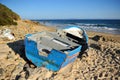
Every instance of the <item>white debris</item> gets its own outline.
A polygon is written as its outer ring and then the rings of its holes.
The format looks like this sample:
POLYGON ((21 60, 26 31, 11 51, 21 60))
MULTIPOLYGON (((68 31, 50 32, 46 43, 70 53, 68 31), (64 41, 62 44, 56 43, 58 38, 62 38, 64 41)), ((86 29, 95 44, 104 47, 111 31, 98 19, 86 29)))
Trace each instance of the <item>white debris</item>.
POLYGON ((3 29, 5 30, 0 30, 0 37, 3 38, 8 38, 10 40, 14 40, 15 38, 12 33, 10 29, 3 29))

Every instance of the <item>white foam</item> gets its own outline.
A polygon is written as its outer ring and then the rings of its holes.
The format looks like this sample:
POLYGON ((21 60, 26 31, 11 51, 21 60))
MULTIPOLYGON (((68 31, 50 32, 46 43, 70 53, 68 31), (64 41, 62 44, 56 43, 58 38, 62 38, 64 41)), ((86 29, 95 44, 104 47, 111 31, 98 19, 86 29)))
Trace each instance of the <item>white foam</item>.
POLYGON ((60 24, 56 23, 49 23, 48 21, 47 26, 54 26, 58 28, 65 28, 65 26, 76 26, 74 25, 79 26, 84 29, 88 31, 92 31, 101 32, 115 34, 120 34, 120 29, 116 28, 112 28, 110 27, 106 24, 91 24, 81 23, 67 24, 62 24, 58 23, 60 24))

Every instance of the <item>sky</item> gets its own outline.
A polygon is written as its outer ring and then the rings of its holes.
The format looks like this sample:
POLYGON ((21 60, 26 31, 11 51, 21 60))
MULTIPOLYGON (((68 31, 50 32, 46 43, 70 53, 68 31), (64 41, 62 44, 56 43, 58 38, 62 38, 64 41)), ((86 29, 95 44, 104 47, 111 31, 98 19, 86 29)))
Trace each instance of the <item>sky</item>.
POLYGON ((120 0, 0 0, 0 4, 1 3, 5 5, 12 10, 21 16, 22 19, 120 19, 120 0))

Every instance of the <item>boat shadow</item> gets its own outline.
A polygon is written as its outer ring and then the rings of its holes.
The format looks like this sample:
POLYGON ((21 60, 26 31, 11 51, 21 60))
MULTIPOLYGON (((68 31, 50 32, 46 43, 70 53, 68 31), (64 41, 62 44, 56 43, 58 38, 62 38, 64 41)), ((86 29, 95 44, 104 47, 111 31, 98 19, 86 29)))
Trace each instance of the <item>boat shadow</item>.
POLYGON ((30 62, 26 57, 25 53, 25 49, 24 40, 20 40, 16 41, 8 43, 6 44, 16 53, 14 54, 19 54, 20 57, 24 59, 27 63, 31 63, 30 62))

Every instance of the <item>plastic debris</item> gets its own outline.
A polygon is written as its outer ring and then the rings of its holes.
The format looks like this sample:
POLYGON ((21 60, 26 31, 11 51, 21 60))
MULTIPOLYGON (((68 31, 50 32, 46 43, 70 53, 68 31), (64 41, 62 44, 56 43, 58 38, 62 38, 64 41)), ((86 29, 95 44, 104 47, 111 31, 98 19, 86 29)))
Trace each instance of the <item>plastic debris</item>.
POLYGON ((0 38, 8 38, 10 40, 14 40, 15 38, 10 29, 3 29, 5 30, 0 30, 0 38))

